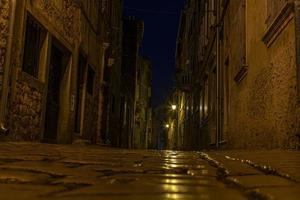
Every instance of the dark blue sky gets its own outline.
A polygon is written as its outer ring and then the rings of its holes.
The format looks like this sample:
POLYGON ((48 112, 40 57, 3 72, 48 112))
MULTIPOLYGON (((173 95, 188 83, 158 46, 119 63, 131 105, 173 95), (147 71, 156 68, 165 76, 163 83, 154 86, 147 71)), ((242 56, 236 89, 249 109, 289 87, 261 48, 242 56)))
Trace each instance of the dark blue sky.
POLYGON ((153 66, 153 92, 152 96, 153 100, 153 106, 156 106, 162 103, 172 86, 174 70, 175 58, 176 40, 180 15, 180 11, 183 5, 184 0, 124 0, 124 14, 127 16, 136 16, 136 18, 144 21, 145 27, 144 37, 141 49, 141 54, 150 58, 153 66))

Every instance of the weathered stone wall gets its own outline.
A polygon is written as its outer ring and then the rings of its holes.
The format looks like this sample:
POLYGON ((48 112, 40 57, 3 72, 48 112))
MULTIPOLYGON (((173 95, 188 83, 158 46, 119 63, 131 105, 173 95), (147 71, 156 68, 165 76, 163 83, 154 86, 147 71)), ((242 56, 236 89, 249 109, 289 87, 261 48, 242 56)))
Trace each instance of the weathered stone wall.
POLYGON ((80 35, 79 26, 79 11, 78 6, 77 8, 74 0, 58 0, 54 1, 44 0, 30 0, 30 4, 54 26, 56 30, 58 30, 70 43, 74 45, 79 39, 80 35))
POLYGON ((5 64, 6 58, 5 60, 7 49, 7 42, 9 31, 9 26, 10 8, 10 4, 8 0, 0 0, 0 94, 2 93, 3 81, 3 75, 5 64))
MULTIPOLYGON (((42 132, 44 124, 42 122, 44 105, 47 97, 42 93, 47 89, 45 83, 48 78, 47 71, 48 66, 39 66, 39 70, 45 75, 35 78, 23 72, 22 71, 22 57, 24 45, 24 31, 26 27, 26 22, 24 17, 26 12, 30 12, 42 25, 42 26, 64 46, 73 54, 74 49, 79 40, 80 35, 79 26, 79 9, 76 5, 74 0, 59 0, 55 1, 41 0, 28 0, 26 1, 17 1, 16 4, 17 9, 13 42, 13 53, 11 63, 13 69, 11 74, 12 80, 11 84, 13 87, 11 91, 9 103, 10 108, 9 112, 10 118, 10 137, 15 140, 22 140, 39 141, 42 136, 42 132)), ((57 138, 70 138, 66 136, 72 132, 67 130, 69 119, 65 119, 65 123, 61 123, 64 128, 59 128, 64 136, 60 135, 57 138)), ((69 84, 69 75, 68 80, 64 80, 65 85, 64 90, 67 97, 70 92, 69 84)), ((64 112, 63 116, 70 115, 69 109, 65 109, 61 112, 64 112)), ((70 99, 66 98, 62 101, 67 102, 63 105, 68 105, 70 99)), ((74 66, 68 65, 67 69, 74 66)), ((68 73, 69 69, 64 72, 68 73)), ((43 59, 47 59, 46 55, 43 59)))
POLYGON ((43 94, 39 88, 33 86, 25 81, 18 81, 16 84, 16 90, 17 94, 11 107, 12 108, 11 112, 13 119, 12 124, 12 128, 10 137, 15 140, 39 141, 41 139, 41 135, 42 99, 43 94))

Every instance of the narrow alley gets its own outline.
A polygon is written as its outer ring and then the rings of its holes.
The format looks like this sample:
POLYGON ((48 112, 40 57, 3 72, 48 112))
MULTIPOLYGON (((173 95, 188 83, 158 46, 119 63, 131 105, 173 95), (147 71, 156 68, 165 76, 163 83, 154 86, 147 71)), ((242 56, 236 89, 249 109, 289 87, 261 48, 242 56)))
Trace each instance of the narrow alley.
POLYGON ((0 200, 190 200, 300 200, 300 0, 0 0, 0 200))

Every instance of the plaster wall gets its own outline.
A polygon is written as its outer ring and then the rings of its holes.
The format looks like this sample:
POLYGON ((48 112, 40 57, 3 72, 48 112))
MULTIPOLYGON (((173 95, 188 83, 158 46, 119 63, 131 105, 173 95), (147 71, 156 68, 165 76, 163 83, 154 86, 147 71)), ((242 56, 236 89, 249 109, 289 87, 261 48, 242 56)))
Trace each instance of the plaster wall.
MULTIPOLYGON (((289 18, 270 46, 266 45, 262 40, 266 32, 268 27, 265 22, 267 17, 266 1, 254 0, 252 1, 247 1, 246 10, 246 26, 247 24, 246 44, 247 48, 246 53, 246 63, 248 66, 248 71, 246 77, 238 83, 233 80, 236 75, 233 67, 239 63, 234 62, 235 58, 238 54, 232 47, 239 42, 234 39, 230 33, 231 26, 235 25, 228 23, 226 38, 230 41, 225 51, 229 55, 230 81, 229 92, 230 92, 229 115, 229 128, 227 148, 296 148, 299 143, 296 136, 299 122, 298 118, 299 106, 297 102, 296 85, 295 42, 295 25, 294 18, 289 18)), ((231 20, 228 16, 225 20, 231 20)))

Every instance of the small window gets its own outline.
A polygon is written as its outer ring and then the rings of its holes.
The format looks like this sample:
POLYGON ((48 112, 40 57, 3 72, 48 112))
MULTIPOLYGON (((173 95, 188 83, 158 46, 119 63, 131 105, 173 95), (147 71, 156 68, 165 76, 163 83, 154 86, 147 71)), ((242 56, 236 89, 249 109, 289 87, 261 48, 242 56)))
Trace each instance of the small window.
POLYGON ((38 78, 41 49, 46 37, 46 32, 45 30, 32 16, 28 15, 26 27, 25 38, 24 54, 23 61, 22 70, 36 78, 38 78))
POLYGON ((94 85, 95 73, 92 67, 90 65, 88 68, 87 86, 87 92, 91 95, 93 95, 94 91, 94 85))

